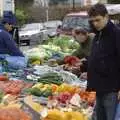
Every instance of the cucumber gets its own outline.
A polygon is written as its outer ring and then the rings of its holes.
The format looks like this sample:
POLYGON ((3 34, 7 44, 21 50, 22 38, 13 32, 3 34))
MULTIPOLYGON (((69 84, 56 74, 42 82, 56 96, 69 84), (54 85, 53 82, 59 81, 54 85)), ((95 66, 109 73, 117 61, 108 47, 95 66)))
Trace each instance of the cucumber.
POLYGON ((51 84, 51 83, 60 85, 61 83, 62 85, 63 81, 59 81, 58 79, 50 79, 52 80, 48 79, 39 79, 38 82, 46 84, 51 84))

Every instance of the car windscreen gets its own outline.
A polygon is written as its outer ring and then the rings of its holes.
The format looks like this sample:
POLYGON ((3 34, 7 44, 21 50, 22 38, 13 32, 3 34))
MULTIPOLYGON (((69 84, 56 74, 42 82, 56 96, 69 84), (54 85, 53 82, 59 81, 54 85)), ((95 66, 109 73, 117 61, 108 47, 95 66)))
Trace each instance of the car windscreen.
POLYGON ((62 26, 63 29, 72 29, 76 27, 81 26, 79 27, 89 28, 88 17, 76 16, 68 16, 64 18, 62 26))

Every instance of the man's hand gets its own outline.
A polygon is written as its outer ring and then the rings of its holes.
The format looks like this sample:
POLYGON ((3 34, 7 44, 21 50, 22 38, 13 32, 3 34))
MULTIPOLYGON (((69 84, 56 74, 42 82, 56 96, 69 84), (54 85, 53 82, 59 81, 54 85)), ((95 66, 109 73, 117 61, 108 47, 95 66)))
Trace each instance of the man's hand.
POLYGON ((87 72, 85 72, 81 74, 80 79, 88 80, 87 79, 87 72))
POLYGON ((80 62, 87 61, 87 59, 85 58, 83 58, 79 60, 82 61, 80 62))
POLYGON ((118 99, 120 102, 120 90, 118 93, 118 99))

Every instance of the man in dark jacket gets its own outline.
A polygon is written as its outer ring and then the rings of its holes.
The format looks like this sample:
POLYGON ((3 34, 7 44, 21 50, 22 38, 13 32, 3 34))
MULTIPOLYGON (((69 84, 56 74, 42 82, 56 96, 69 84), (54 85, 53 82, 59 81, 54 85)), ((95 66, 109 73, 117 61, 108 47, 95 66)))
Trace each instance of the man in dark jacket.
POLYGON ((88 62, 88 84, 87 89, 96 91, 96 108, 97 120, 114 120, 116 111, 116 109, 118 102, 118 92, 120 89, 120 31, 109 19, 107 10, 103 4, 97 4, 92 7, 91 8, 88 13, 90 18, 90 22, 96 35, 92 43, 91 51, 90 56, 88 62))
POLYGON ((15 41, 13 40, 11 34, 9 33, 12 29, 13 26, 12 25, 14 24, 11 18, 7 17, 3 19, 2 20, 0 27, 0 54, 8 54, 12 56, 23 56, 21 57, 25 56, 23 54, 16 45, 15 41))
POLYGON ((12 11, 5 11, 3 14, 3 22, 5 19, 9 19, 9 22, 13 23, 12 24, 12 30, 9 31, 9 32, 12 36, 13 40, 17 43, 18 47, 20 45, 19 36, 19 31, 17 25, 16 27, 17 21, 15 14, 12 13, 12 11))

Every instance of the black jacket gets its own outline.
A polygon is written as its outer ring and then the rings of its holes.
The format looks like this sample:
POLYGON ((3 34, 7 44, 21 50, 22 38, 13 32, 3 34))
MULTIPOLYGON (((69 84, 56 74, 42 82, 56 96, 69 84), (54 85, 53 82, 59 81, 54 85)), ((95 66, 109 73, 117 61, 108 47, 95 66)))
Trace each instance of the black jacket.
POLYGON ((98 92, 111 92, 120 90, 120 29, 116 27, 113 23, 109 21, 105 28, 99 32, 95 31, 96 35, 94 39, 92 44, 90 56, 88 62, 88 87, 87 85, 88 90, 94 90, 98 92))

